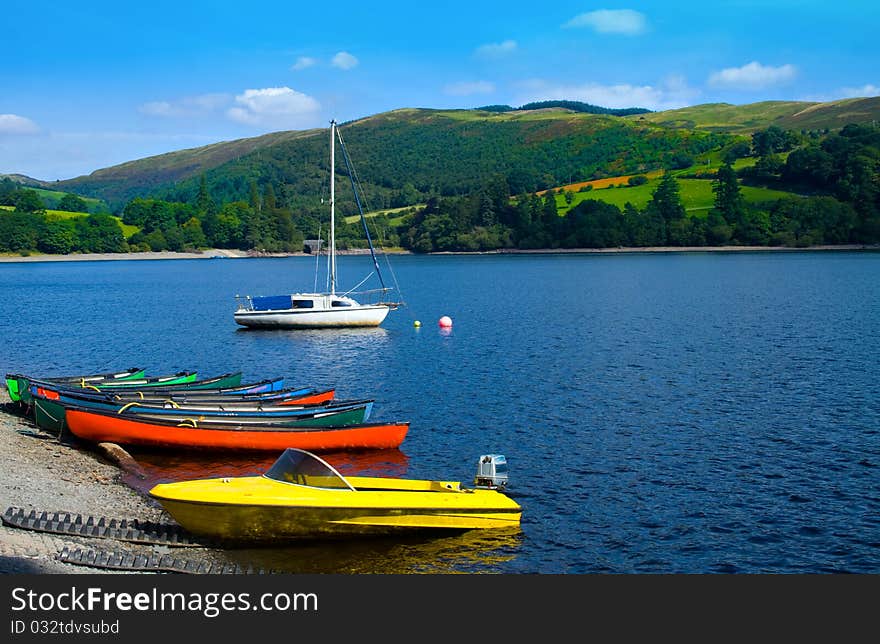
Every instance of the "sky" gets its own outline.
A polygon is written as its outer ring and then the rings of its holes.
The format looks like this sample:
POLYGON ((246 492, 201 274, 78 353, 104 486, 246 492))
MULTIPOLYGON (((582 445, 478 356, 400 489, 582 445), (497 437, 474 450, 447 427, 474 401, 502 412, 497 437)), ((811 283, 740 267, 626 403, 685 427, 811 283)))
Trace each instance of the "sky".
POLYGON ((18 173, 48 181, 72 178, 109 166, 162 153, 278 131, 326 127, 331 119, 343 122, 399 108, 466 108, 557 99, 581 101, 606 107, 638 107, 661 110, 714 102, 741 104, 764 100, 823 101, 880 94, 880 3, 858 1, 689 1, 637 2, 539 1, 349 2, 152 0, 144 3, 4 0, 0 18, 0 173, 18 173))

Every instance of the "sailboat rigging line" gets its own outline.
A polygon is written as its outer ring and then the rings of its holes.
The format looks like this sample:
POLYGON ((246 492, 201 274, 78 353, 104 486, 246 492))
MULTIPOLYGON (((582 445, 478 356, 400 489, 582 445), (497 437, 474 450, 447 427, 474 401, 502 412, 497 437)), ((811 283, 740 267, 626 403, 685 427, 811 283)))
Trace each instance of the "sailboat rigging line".
POLYGON ((329 291, 331 295, 335 295, 336 277, 336 254, 335 231, 335 137, 337 134, 337 125, 335 120, 331 120, 330 135, 330 229, 328 264, 328 277, 329 291))
POLYGON ((383 288, 386 288, 376 256, 361 202, 359 191, 356 184, 355 175, 349 156, 340 131, 337 127, 336 134, 339 141, 344 160, 348 173, 355 199, 369 247, 371 256, 377 276, 383 288))
POLYGON ((315 265, 314 288, 315 292, 317 292, 317 285, 319 264, 319 260, 321 245, 321 227, 319 222, 318 230, 317 247, 315 251, 315 265))
MULTIPOLYGON (((348 296, 354 293, 356 289, 366 282, 373 274, 373 272, 371 272, 362 280, 348 291, 343 294, 343 296, 348 296)), ((383 288, 382 290, 383 292, 388 289, 383 288)))

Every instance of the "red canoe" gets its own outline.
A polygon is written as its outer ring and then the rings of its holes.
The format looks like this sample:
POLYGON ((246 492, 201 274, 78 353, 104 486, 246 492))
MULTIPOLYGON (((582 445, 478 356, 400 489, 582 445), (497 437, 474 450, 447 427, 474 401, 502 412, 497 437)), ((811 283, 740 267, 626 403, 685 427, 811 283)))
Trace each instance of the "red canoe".
POLYGON ((257 428, 236 426, 223 428, 182 426, 154 421, 146 422, 120 416, 115 413, 105 413, 69 407, 65 412, 67 425, 72 433, 79 438, 95 442, 108 442, 138 446, 232 450, 278 451, 291 447, 315 451, 330 450, 399 448, 409 429, 409 422, 359 424, 333 427, 307 427, 301 428, 266 425, 257 428))

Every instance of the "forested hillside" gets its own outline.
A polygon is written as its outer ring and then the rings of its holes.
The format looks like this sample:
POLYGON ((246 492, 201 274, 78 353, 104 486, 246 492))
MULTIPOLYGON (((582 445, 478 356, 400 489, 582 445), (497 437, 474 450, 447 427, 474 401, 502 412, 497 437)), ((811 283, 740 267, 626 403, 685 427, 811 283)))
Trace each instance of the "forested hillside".
MULTIPOLYGON (((677 155, 695 155, 718 146, 726 140, 710 133, 674 130, 612 116, 577 113, 562 109, 498 113, 470 110, 449 111, 402 109, 344 124, 340 127, 374 209, 420 203, 434 193, 445 196, 470 193, 488 175, 503 174, 516 192, 542 189, 569 181, 660 168, 675 162, 677 155)), ((320 202, 322 187, 326 182, 329 144, 325 131, 263 136, 248 152, 239 141, 234 155, 223 144, 136 161, 58 184, 60 189, 107 200, 116 210, 135 196, 187 201, 195 197, 203 173, 213 198, 225 202, 248 198, 252 181, 261 188, 271 183, 280 201, 293 208, 313 207, 320 202)))
MULTIPOLYGON (((500 111, 403 109, 347 123, 340 128, 361 182, 363 203, 379 243, 419 252, 629 246, 880 244, 880 132, 873 121, 864 122, 864 100, 825 107, 838 118, 848 109, 856 121, 839 129, 763 127, 744 135, 650 123, 655 114, 622 117, 552 108, 500 111)), ((260 143, 237 143, 240 154, 231 157, 218 147, 165 155, 102 171, 91 187, 110 201, 123 226, 105 212, 93 214, 72 194, 64 197, 69 212, 50 211, 38 192, 6 179, 0 187, 0 252, 58 252, 182 250, 212 247, 275 252, 299 252, 304 240, 328 229, 329 142, 326 130, 263 136, 260 143), (212 159, 213 167, 195 174, 199 159, 212 159), (120 194, 145 194, 122 201, 120 194)), ((340 248, 364 246, 364 231, 344 218, 358 213, 341 155, 337 155, 337 240, 340 248)), ((738 128, 762 114, 779 123, 778 105, 752 104, 737 111, 738 128)), ((793 117, 817 119, 818 109, 799 107, 793 117)), ((712 106, 700 106, 706 119, 712 106)))

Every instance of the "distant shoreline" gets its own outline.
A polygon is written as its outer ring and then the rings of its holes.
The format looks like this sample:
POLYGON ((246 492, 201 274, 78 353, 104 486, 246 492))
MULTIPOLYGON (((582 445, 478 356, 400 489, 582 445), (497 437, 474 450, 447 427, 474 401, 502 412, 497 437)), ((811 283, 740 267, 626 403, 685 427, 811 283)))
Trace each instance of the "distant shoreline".
MULTIPOLYGON (((852 244, 848 245, 823 245, 798 248, 776 246, 770 247, 764 246, 658 247, 634 247, 550 249, 502 249, 490 251, 449 251, 429 253, 429 255, 487 255, 510 254, 625 254, 648 253, 719 252, 778 252, 880 250, 880 245, 852 244)), ((252 258, 275 257, 314 256, 307 253, 267 253, 255 254, 244 251, 223 249, 211 249, 200 252, 152 252, 54 255, 0 255, 0 263, 85 261, 150 260, 252 258)), ((368 253, 367 249, 338 251, 338 255, 359 255, 368 253)), ((408 251, 386 251, 386 254, 413 254, 408 251)))

